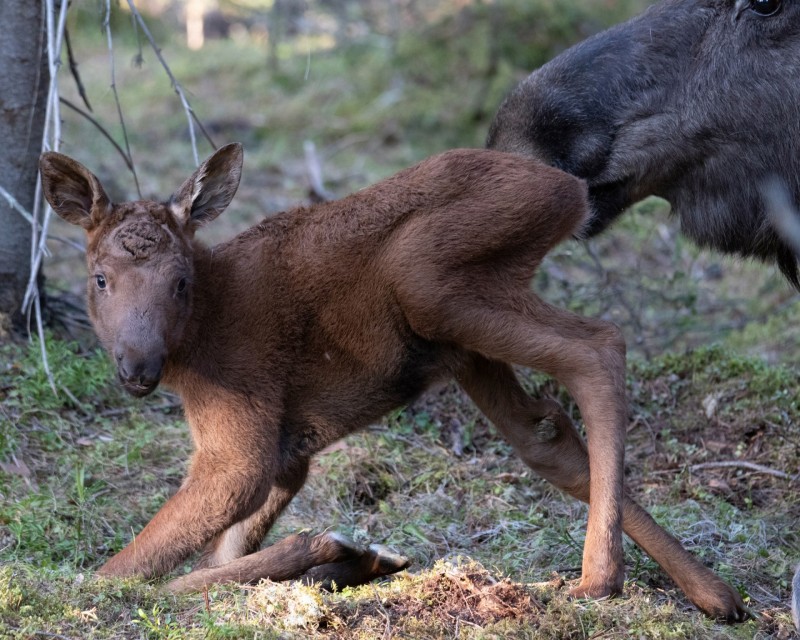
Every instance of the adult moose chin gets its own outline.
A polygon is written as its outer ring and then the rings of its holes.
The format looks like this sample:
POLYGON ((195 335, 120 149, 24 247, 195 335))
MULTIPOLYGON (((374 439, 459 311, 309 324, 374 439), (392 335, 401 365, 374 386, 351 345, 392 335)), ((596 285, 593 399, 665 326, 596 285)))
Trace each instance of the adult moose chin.
POLYGON ((534 157, 588 181, 591 216, 585 232, 591 235, 606 229, 627 207, 648 196, 656 195, 668 200, 685 233, 702 246, 776 263, 793 286, 800 288, 797 257, 771 223, 763 197, 764 184, 777 179, 787 187, 796 209, 800 196, 800 2, 794 0, 662 0, 637 17, 574 46, 523 80, 503 101, 489 130, 488 147, 534 157))

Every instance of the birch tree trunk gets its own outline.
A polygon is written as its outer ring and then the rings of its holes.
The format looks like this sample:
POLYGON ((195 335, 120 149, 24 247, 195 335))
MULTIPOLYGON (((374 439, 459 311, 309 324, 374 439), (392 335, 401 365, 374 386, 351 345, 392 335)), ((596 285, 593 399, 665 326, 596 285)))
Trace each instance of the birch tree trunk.
MULTIPOLYGON (((42 0, 0 0, 0 185, 16 199, 26 210, 32 211, 45 116, 45 108, 49 78, 46 49, 44 10, 42 0)), ((0 334, 12 325, 23 327, 22 302, 30 274, 32 228, 29 222, 9 205, 6 199, 0 196, 0 334)))

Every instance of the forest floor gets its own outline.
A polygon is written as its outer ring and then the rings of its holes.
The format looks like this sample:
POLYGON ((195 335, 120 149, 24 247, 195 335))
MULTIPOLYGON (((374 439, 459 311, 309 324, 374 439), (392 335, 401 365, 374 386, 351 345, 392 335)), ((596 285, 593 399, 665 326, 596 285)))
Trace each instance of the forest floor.
MULTIPOLYGON (((338 530, 360 543, 381 543, 412 559, 411 569, 380 583, 330 594, 297 583, 215 587, 206 593, 177 597, 161 593, 158 582, 100 580, 92 571, 130 539, 181 484, 191 447, 177 398, 163 390, 141 401, 128 398, 115 383, 112 368, 85 328, 79 302, 85 275, 81 251, 60 242, 45 269, 60 322, 46 343, 59 394, 52 394, 36 343, 6 342, 0 352, 0 638, 791 638, 793 627, 787 605, 792 568, 800 559, 800 326, 800 299, 773 268, 701 252, 681 237, 664 201, 647 200, 602 237, 585 243, 567 242, 546 260, 532 286, 554 304, 619 323, 629 344, 629 416, 625 474, 633 496, 686 546, 742 593, 754 617, 741 625, 720 624, 701 615, 649 557, 627 540, 624 594, 605 601, 570 601, 566 593, 580 573, 587 509, 533 475, 454 385, 445 386, 317 456, 307 484, 271 531, 268 542, 305 528, 338 530)), ((197 54, 165 45, 164 53, 218 144, 239 139, 246 147, 243 182, 230 212, 202 234, 209 243, 231 236, 268 214, 308 201, 304 141, 314 141, 326 188, 341 196, 450 146, 481 146, 487 123, 448 110, 465 87, 428 86, 426 95, 411 80, 413 72, 384 72, 389 53, 376 45, 346 59, 325 52, 287 57, 279 77, 266 75, 262 48, 214 42, 197 54)), ((127 64, 135 50, 119 44, 117 78, 142 192, 164 199, 193 169, 184 113, 151 56, 143 70, 127 64)), ((63 151, 88 165, 116 199, 136 197, 123 163, 88 123, 66 112, 63 151)), ((95 114, 113 123, 106 54, 97 45, 80 60, 88 94, 105 96, 95 114)), ((534 372, 518 372, 532 393, 554 395, 581 422, 564 390, 534 372)), ((518 75, 506 68, 486 95, 496 100, 518 75)), ((55 221, 51 234, 81 243, 81 236, 55 221)))

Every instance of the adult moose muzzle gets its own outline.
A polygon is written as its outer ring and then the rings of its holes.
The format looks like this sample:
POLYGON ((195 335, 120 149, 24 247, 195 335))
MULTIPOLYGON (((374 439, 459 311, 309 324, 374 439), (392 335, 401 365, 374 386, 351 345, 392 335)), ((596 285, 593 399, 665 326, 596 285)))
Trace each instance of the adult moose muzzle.
POLYGON ((573 594, 599 596, 620 590, 624 578, 620 526, 668 572, 701 609, 717 617, 739 618, 745 609, 737 593, 691 556, 624 492, 623 484, 623 438, 627 421, 624 342, 614 324, 573 315, 542 302, 528 286, 544 254, 583 227, 588 213, 585 182, 537 161, 489 150, 458 150, 439 155, 342 200, 278 214, 211 250, 194 239, 195 230, 225 210, 238 185, 242 162, 242 147, 230 144, 216 152, 165 202, 111 203, 94 174, 61 154, 47 153, 40 160, 45 195, 59 216, 87 229, 90 313, 98 334, 112 356, 141 367, 138 379, 126 363, 126 385, 134 394, 147 391, 159 377, 181 395, 196 449, 187 479, 131 544, 100 568, 105 575, 163 576, 194 551, 203 551, 197 570, 171 583, 173 590, 198 588, 211 581, 293 577, 314 565, 349 564, 350 572, 380 574, 382 554, 352 559, 338 538, 292 539, 257 552, 266 532, 304 482, 311 457, 323 447, 408 402, 437 380, 454 378, 532 469, 567 493, 590 504, 582 579, 573 594), (588 449, 562 408, 555 401, 530 398, 514 376, 514 363, 543 371, 561 381, 577 402, 589 433, 588 449))
POLYGON ((591 217, 585 230, 589 235, 605 230, 629 205, 654 194, 669 200, 684 232, 701 245, 726 252, 775 262, 793 285, 800 289, 797 256, 770 222, 763 196, 763 185, 777 180, 788 188, 796 210, 800 195, 800 3, 796 0, 662 0, 639 16, 574 46, 523 80, 503 101, 489 130, 488 147, 534 157, 588 181, 591 217))

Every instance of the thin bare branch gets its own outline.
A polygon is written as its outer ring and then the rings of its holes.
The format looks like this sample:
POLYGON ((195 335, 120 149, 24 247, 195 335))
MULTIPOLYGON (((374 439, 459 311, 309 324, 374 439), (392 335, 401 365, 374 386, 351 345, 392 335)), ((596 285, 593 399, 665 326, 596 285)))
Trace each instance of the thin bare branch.
POLYGON ((69 35, 69 30, 65 28, 64 35, 64 44, 65 42, 70 71, 76 84, 79 94, 89 112, 93 111, 91 106, 78 70, 78 65, 75 59, 73 52, 69 35))
POLYGON ((198 127, 201 132, 206 139, 215 151, 218 147, 214 142, 209 133, 205 127, 199 119, 194 111, 192 109, 191 115, 195 123, 198 127))
POLYGON ((19 203, 7 190, 0 186, 0 194, 8 203, 10 207, 22 215, 30 224, 34 226, 38 225, 32 214, 19 203))
POLYGON ((61 236, 48 235, 48 240, 62 243, 76 250, 81 253, 86 254, 86 247, 80 243, 67 238, 59 237, 61 236))
POLYGON ((71 109, 92 123, 101 133, 114 147, 125 162, 129 170, 135 175, 135 169, 131 158, 126 153, 124 149, 116 142, 108 131, 104 128, 102 124, 91 115, 67 99, 62 97, 60 99, 62 104, 71 109))
POLYGON ((784 472, 777 470, 755 463, 747 461, 716 461, 696 464, 689 467, 692 472, 705 469, 726 468, 740 468, 775 477, 791 481, 795 481, 800 479, 797 475, 794 476, 784 472))
MULTIPOLYGON (((45 0, 46 28, 49 82, 43 137, 41 146, 42 150, 57 149, 61 138, 61 118, 59 106, 58 75, 61 64, 60 59, 63 35, 65 28, 68 3, 61 3, 57 25, 55 21, 55 6, 53 0, 45 0)), ((43 202, 41 181, 37 179, 32 215, 37 224, 32 225, 31 270, 23 305, 29 316, 35 298, 39 297, 38 284, 38 276, 43 257, 49 254, 46 244, 49 225, 52 215, 52 209, 45 205, 41 223, 39 221, 43 202)), ((40 336, 43 340, 43 332, 40 336)))
POLYGON ((133 176, 138 196, 140 199, 142 195, 131 151, 126 127, 118 94, 116 87, 115 72, 115 63, 112 34, 110 25, 111 5, 110 0, 106 0, 106 10, 103 25, 106 32, 109 52, 111 79, 111 88, 115 100, 118 116, 122 130, 123 138, 127 157, 130 161, 129 167, 133 176))
MULTIPOLYGON (((53 392, 57 395, 55 381, 49 367, 45 343, 45 337, 38 277, 43 257, 49 253, 46 245, 49 225, 52 215, 52 209, 48 206, 43 207, 42 187, 41 180, 37 180, 34 198, 34 206, 31 214, 31 254, 30 275, 23 302, 29 324, 33 311, 42 353, 42 360, 44 369, 53 392)), ((45 16, 45 33, 49 80, 44 129, 41 144, 42 150, 58 147, 61 136, 61 119, 58 96, 58 74, 61 64, 60 58, 66 24, 67 2, 60 2, 57 22, 55 0, 44 0, 45 16)))
POLYGON ((35 313, 38 334, 43 366, 49 383, 54 395, 58 396, 58 393, 54 377, 49 366, 49 362, 47 354, 44 328, 42 316, 41 301, 41 297, 38 293, 38 288, 37 293, 34 299, 35 313))
POLYGON ((179 98, 186 114, 189 126, 189 130, 195 164, 199 166, 199 158, 195 130, 195 124, 196 124, 214 150, 217 147, 197 117, 187 99, 184 90, 171 71, 144 20, 134 4, 133 0, 127 0, 130 9, 143 33, 149 42, 157 58, 161 64, 169 78, 172 86, 179 98))
POLYGON ((333 194, 326 190, 323 183, 321 166, 314 142, 307 139, 304 143, 304 153, 307 177, 309 181, 311 199, 316 202, 326 202, 334 199, 333 194))

